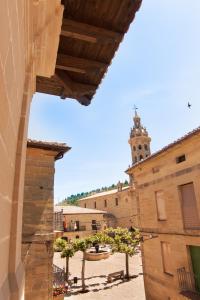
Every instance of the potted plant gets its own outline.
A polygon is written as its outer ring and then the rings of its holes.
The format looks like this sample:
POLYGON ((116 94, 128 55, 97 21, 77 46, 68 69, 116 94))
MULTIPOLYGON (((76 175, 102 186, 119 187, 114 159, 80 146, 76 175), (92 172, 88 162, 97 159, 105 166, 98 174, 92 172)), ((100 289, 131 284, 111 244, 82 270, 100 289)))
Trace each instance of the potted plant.
POLYGON ((64 286, 54 286, 53 289, 53 299, 58 300, 64 300, 64 295, 67 291, 66 287, 64 286))

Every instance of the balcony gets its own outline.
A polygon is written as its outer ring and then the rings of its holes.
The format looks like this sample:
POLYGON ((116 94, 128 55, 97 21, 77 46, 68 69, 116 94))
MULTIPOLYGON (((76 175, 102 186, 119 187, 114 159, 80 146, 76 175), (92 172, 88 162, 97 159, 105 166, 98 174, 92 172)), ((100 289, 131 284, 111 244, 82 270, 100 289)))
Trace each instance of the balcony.
POLYGON ((86 226, 84 225, 80 225, 76 227, 74 227, 70 226, 66 228, 62 228, 62 231, 67 232, 76 232, 80 231, 78 232, 82 231, 86 231, 86 226))
POLYGON ((195 276, 192 272, 187 272, 184 267, 177 269, 177 271, 179 287, 181 294, 183 295, 189 299, 195 300, 200 299, 200 274, 199 276, 195 276))

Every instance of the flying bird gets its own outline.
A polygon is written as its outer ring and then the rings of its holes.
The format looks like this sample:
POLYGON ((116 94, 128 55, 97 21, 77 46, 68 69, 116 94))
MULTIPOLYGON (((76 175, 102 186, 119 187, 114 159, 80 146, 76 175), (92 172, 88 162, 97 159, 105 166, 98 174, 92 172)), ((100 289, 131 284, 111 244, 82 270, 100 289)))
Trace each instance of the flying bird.
POLYGON ((191 108, 192 104, 190 104, 189 101, 187 105, 189 109, 191 108))

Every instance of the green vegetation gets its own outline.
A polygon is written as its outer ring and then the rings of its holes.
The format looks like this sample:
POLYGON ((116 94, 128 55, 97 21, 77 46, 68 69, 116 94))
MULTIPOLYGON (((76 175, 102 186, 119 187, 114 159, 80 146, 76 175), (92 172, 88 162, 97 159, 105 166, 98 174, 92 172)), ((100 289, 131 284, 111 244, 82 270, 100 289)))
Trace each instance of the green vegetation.
MULTIPOLYGON (((111 186, 99 188, 88 192, 84 192, 73 195, 70 196, 66 198, 60 202, 59 201, 59 205, 77 205, 77 201, 80 199, 93 195, 99 193, 112 190, 115 189, 117 189, 117 184, 112 184, 111 186)), ((129 184, 127 180, 125 180, 122 184, 123 187, 127 187, 129 184)))
MULTIPOLYGON (((113 254, 117 252, 126 254, 125 255, 126 278, 128 281, 130 277, 129 272, 129 256, 133 256, 136 252, 136 249, 140 242, 141 238, 140 232, 136 229, 130 232, 127 228, 119 228, 113 229, 115 228, 109 228, 101 232, 95 234, 86 238, 76 239, 69 242, 64 241, 63 243, 60 238, 55 241, 54 246, 55 251, 61 251, 61 258, 66 258, 66 279, 68 282, 69 274, 69 258, 74 256, 77 251, 83 252, 81 277, 82 281, 82 292, 86 292, 85 277, 85 260, 86 262, 85 256, 86 250, 90 248, 93 245, 110 245, 113 254)), ((96 252, 99 251, 97 246, 96 252)))

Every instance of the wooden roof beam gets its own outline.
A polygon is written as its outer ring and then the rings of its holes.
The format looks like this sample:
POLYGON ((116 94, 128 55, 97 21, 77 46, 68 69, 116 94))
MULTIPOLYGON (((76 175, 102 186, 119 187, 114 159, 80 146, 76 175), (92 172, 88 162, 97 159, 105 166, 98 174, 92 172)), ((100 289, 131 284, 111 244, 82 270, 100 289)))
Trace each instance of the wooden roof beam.
POLYGON ((90 60, 72 56, 67 55, 63 54, 58 54, 57 58, 56 67, 58 69, 70 71, 84 74, 89 72, 104 71, 108 66, 107 64, 96 61, 90 60))
POLYGON ((67 97, 77 99, 80 103, 85 105, 89 105, 91 100, 89 97, 89 95, 93 95, 94 94, 96 90, 96 86, 87 84, 78 83, 73 81, 68 75, 65 71, 61 70, 56 70, 55 75, 55 76, 61 83, 63 87, 64 88, 62 97, 63 99, 67 97))
POLYGON ((91 43, 99 43, 103 44, 116 43, 120 43, 123 37, 123 34, 118 32, 113 31, 83 23, 78 22, 67 19, 66 20, 64 17, 61 31, 61 35, 67 37, 77 39, 91 43))

